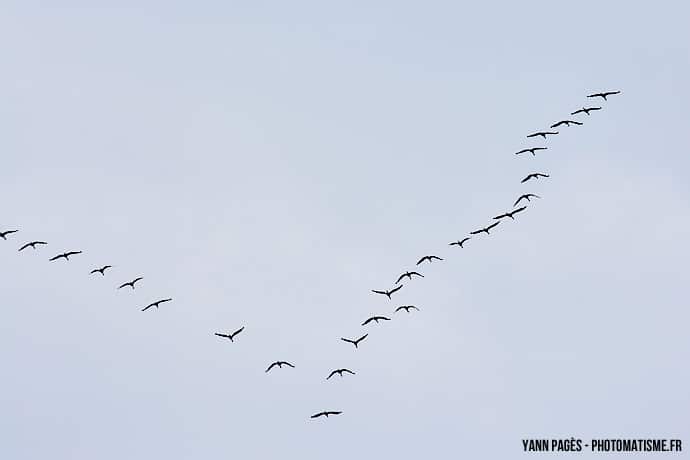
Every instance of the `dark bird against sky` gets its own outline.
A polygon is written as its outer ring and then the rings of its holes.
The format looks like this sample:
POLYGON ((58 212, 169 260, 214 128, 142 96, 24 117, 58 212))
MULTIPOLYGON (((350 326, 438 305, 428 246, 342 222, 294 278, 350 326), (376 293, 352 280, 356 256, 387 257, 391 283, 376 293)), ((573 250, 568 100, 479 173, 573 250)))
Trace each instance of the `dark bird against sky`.
POLYGON ((343 373, 348 373, 355 376, 355 372, 345 368, 339 368, 341 369, 336 369, 331 372, 326 378, 326 380, 330 379, 333 375, 338 374, 341 378, 343 375, 343 373))
POLYGON ((541 177, 547 178, 550 177, 548 174, 538 173, 531 173, 522 180, 521 183, 524 183, 530 180, 531 179, 538 179, 541 177))
POLYGON ((419 265, 425 261, 427 261, 430 263, 434 261, 432 260, 438 260, 440 261, 445 260, 437 256, 433 255, 427 255, 421 258, 420 258, 416 264, 417 265, 419 265))
POLYGON ((528 193, 529 194, 524 194, 519 197, 516 201, 513 206, 517 206, 523 199, 525 199, 529 202, 531 198, 542 198, 539 196, 534 194, 528 193))
POLYGON ((215 333, 216 336, 229 339, 232 342, 234 342, 234 337, 236 336, 244 330, 244 326, 230 334, 215 333))
POLYGON ((411 308, 412 309, 419 311, 419 310, 420 309, 413 305, 409 305, 405 306, 400 306, 397 308, 395 310, 396 313, 402 310, 404 310, 408 313, 409 313, 411 308))
POLYGON ((512 211, 504 213, 494 217, 493 219, 499 220, 506 217, 509 217, 514 220, 514 215, 525 210, 527 206, 522 206, 522 207, 515 209, 512 211))
POLYGON ((367 338, 368 334, 365 334, 359 338, 355 340, 341 337, 341 340, 352 344, 356 347, 354 348, 358 348, 359 343, 360 343, 365 339, 367 338))
POLYGON ((7 240, 7 235, 11 234, 16 233, 19 231, 17 230, 7 230, 5 231, 0 231, 0 238, 4 239, 2 240, 7 240))
POLYGON ((579 122, 571 120, 562 120, 550 126, 552 128, 556 128, 562 125, 564 125, 568 128, 571 124, 578 125, 578 126, 584 124, 581 122, 579 122))
POLYGON ((314 414, 310 418, 314 419, 317 418, 324 416, 327 418, 331 415, 338 415, 342 414, 342 411, 325 411, 314 414))
POLYGON ((390 321, 390 318, 389 318, 382 316, 372 316, 364 321, 362 324, 362 326, 366 325, 373 321, 375 321, 378 325, 379 321, 390 321))
POLYGON ((112 266, 108 265, 104 265, 103 267, 95 269, 90 272, 90 274, 100 273, 103 277, 105 275, 105 271, 110 268, 112 268, 112 266))
POLYGON ((282 369, 282 365, 283 367, 284 365, 292 368, 296 367, 290 363, 286 361, 276 361, 269 365, 265 372, 269 372, 273 367, 277 366, 277 367, 282 369))
POLYGON ((606 101, 608 96, 613 95, 619 94, 622 92, 620 91, 608 91, 606 92, 601 92, 592 94, 587 96, 589 98, 601 97, 602 98, 606 101))
POLYGON ((559 132, 539 131, 541 132, 536 132, 526 136, 528 138, 536 137, 540 136, 546 139, 547 135, 557 135, 558 133, 559 132))
POLYGON ((159 300, 148 305, 141 310, 141 311, 145 311, 152 307, 156 307, 157 310, 159 306, 159 305, 163 303, 169 302, 173 300, 172 298, 169 298, 165 299, 159 300))
POLYGON ((117 288, 117 289, 121 289, 128 286, 132 288, 134 291, 135 287, 135 284, 139 281, 143 280, 143 277, 138 277, 133 280, 129 282, 124 283, 117 288))
POLYGON ((423 277, 425 276, 415 271, 410 272, 408 271, 399 276, 399 277, 396 282, 396 284, 400 283, 405 277, 409 278, 411 281, 412 277, 412 276, 416 276, 423 277))
POLYGON ((405 285, 401 284, 399 286, 393 289, 384 291, 378 290, 372 290, 372 292, 379 294, 386 295, 391 301, 391 295, 401 289, 401 288, 405 285))
POLYGON ((593 111, 601 110, 601 107, 582 107, 582 108, 575 111, 571 113, 571 115, 575 115, 581 113, 585 113, 586 115, 590 115, 590 112, 593 111))
POLYGON ((41 241, 33 241, 28 243, 27 243, 22 246, 17 250, 20 251, 21 251, 29 247, 30 247, 35 250, 37 245, 47 245, 47 242, 41 241))
POLYGON ((82 251, 70 251, 60 254, 59 254, 49 259, 49 261, 54 261, 63 258, 68 261, 70 256, 77 255, 82 253, 82 251))
POLYGON ((456 245, 462 248, 464 243, 471 239, 470 237, 466 237, 461 240, 449 243, 449 246, 453 246, 456 245))
POLYGON ((529 152, 530 153, 534 156, 536 156, 535 152, 538 151, 545 150, 549 149, 546 147, 536 147, 532 148, 529 148, 521 150, 515 153, 516 155, 520 155, 520 154, 529 152))
POLYGON ((486 227, 470 232, 470 234, 477 235, 475 234, 485 233, 488 235, 490 234, 490 230, 500 224, 500 220, 486 227))

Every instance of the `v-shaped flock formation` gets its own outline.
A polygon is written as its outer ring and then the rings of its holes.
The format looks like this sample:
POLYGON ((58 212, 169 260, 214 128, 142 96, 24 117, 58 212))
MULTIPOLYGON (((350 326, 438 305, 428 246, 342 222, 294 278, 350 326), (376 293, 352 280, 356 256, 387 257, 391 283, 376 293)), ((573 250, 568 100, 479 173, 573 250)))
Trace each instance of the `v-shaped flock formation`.
MULTIPOLYGON (((531 193, 523 193, 513 203, 513 209, 499 214, 494 217, 492 222, 478 229, 469 232, 469 236, 465 236, 461 239, 449 243, 448 245, 463 248, 466 243, 474 237, 483 233, 490 235, 490 231, 496 228, 504 219, 509 218, 515 221, 515 216, 527 209, 527 205, 516 207, 525 201, 530 203, 534 198, 539 199, 538 195, 531 193)), ((390 302, 393 295, 398 293, 404 286, 403 281, 411 282, 417 278, 424 278, 423 274, 417 271, 406 271, 399 275, 393 287, 386 289, 371 289, 373 293, 387 297, 390 302)), ((245 325, 232 332, 224 333, 215 331, 214 335, 234 343, 239 334, 244 331, 245 325)), ((71 257, 83 254, 81 250, 64 251, 47 260, 52 261, 63 259, 68 262, 71 257)), ((550 129, 583 125, 580 121, 564 119, 551 124, 550 129)), ((417 261, 416 266, 443 261, 444 259, 436 255, 429 254, 422 257, 417 261)), ((34 240, 24 244, 18 249, 19 253, 29 248, 36 250, 41 246, 48 245, 46 241, 34 240)), ((138 283, 144 280, 144 276, 138 276, 119 285, 117 289, 129 288, 133 291, 138 283)), ((376 323, 391 321, 387 316, 375 315, 364 320, 361 325, 366 326, 376 323)), ((370 335, 366 333, 356 338, 347 338, 341 337, 340 340, 353 345, 355 349, 370 335)), ((520 183, 525 183, 542 178, 550 178, 549 174, 538 172, 532 172, 522 179, 520 183)), ((283 367, 296 368, 292 363, 285 361, 275 361, 269 365, 265 371, 267 373, 276 367, 281 370, 283 367)), ((354 371, 344 368, 338 368, 331 371, 326 378, 327 381, 336 374, 341 378, 344 374, 357 375, 354 371)), ((609 96, 620 94, 620 91, 606 91, 588 95, 587 98, 600 98, 605 102, 609 96)), ((548 136, 558 135, 559 131, 537 131, 525 137, 534 138, 540 137, 546 140, 548 136)), ((332 415, 340 415, 343 411, 327 410, 313 414, 309 417, 314 419, 323 417, 327 418, 332 415)), ((522 149, 514 154, 518 155, 529 153, 536 157, 536 152, 549 149, 546 147, 539 146, 522 149)), ((172 301, 172 298, 163 298, 142 307, 141 311, 146 311, 153 307, 158 309, 160 305, 172 301)), ((592 111, 599 111, 603 107, 583 107, 572 112, 571 115, 584 114, 588 117, 592 111)), ((401 305, 394 309, 393 314, 404 311, 409 314, 411 310, 419 312, 419 307, 412 305, 401 305)), ((104 265, 91 270, 90 275, 99 274, 106 277, 106 271, 113 269, 112 265, 104 265)), ((18 233, 17 229, 0 231, 0 238, 7 241, 9 236, 18 233)))

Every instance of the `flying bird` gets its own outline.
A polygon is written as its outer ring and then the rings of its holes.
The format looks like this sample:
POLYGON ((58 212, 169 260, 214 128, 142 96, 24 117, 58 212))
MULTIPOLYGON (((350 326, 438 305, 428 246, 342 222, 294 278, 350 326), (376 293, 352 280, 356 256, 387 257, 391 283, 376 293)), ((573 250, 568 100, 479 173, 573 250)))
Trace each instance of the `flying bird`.
POLYGON ((535 151, 545 150, 549 149, 546 147, 536 147, 532 148, 529 148, 521 150, 515 153, 515 155, 519 155, 523 153, 529 152, 534 156, 536 156, 535 151))
POLYGON ((346 342, 351 343, 356 347, 354 348, 358 348, 359 343, 363 341, 366 337, 367 339, 368 334, 366 334, 355 340, 351 339, 343 338, 341 336, 341 340, 346 342))
POLYGON ((575 111, 571 113, 571 115, 575 115, 579 113, 585 113, 586 115, 590 115, 589 111, 594 111, 601 110, 601 107, 591 107, 585 108, 587 107, 582 107, 582 108, 575 111))
POLYGON ((552 128, 556 128, 562 125, 564 125, 568 127, 572 124, 577 125, 581 125, 584 123, 571 120, 562 120, 550 126, 552 128))
POLYGON ((406 277, 410 279, 411 280, 413 275, 415 275, 420 277, 424 277, 425 276, 415 271, 410 272, 408 271, 399 276, 399 277, 396 282, 396 284, 397 284, 406 277))
POLYGON ((608 96, 613 95, 619 94, 622 92, 620 91, 609 91, 605 92, 596 93, 586 96, 589 98, 601 97, 602 98, 606 101, 608 96))
POLYGON ((284 361, 276 361, 269 365, 265 372, 269 372, 273 367, 278 366, 278 368, 282 368, 283 365, 285 365, 289 367, 294 368, 295 366, 288 362, 284 361))
POLYGON ((506 217, 509 217, 514 220, 514 215, 525 210, 527 206, 522 206, 522 207, 512 210, 514 211, 504 213, 494 217, 493 219, 499 220, 506 217))
POLYGON ((103 277, 105 275, 105 271, 110 268, 112 268, 112 266, 110 265, 104 265, 103 267, 95 269, 90 272, 90 274, 100 273, 103 277))
POLYGON ((401 289, 404 285, 400 284, 399 286, 393 289, 384 291, 376 290, 372 290, 372 292, 385 295, 391 300, 391 295, 401 289))
POLYGON ((4 231, 0 231, 0 236, 3 240, 7 240, 7 235, 18 232, 18 230, 8 230, 4 231))
POLYGON ((489 230, 490 230, 498 225, 499 225, 500 221, 498 221, 488 226, 472 232, 469 233, 474 235, 478 234, 483 233, 485 233, 488 235, 490 234, 489 230))
POLYGON ((156 307, 157 310, 160 304, 172 301, 172 298, 168 298, 166 299, 159 300, 148 305, 141 310, 141 311, 145 311, 150 308, 152 307, 156 307))
POLYGON ((132 288, 133 290, 135 289, 135 285, 138 281, 143 280, 143 277, 138 277, 133 280, 129 282, 124 283, 117 288, 117 289, 121 289, 128 286, 132 288))
POLYGON ((531 179, 539 179, 540 177, 544 177, 546 178, 551 177, 547 174, 539 173, 531 173, 522 180, 521 183, 524 183, 530 180, 531 179))
POLYGON ((423 257, 415 264, 418 265, 419 265, 425 261, 427 261, 431 263, 434 260, 445 260, 435 255, 428 255, 423 257))
POLYGON ((457 241, 449 243, 450 246, 456 245, 462 248, 464 243, 471 239, 470 237, 465 237, 464 239, 457 241))
POLYGON ((542 198, 539 196, 534 194, 528 193, 529 194, 524 194, 519 197, 516 201, 513 206, 517 206, 523 199, 526 199, 529 203, 531 197, 532 198, 542 198))
POLYGON ((330 379, 333 375, 338 374, 341 378, 345 372, 350 374, 355 375, 355 372, 345 368, 340 368, 342 369, 337 369, 332 371, 326 378, 326 380, 330 379))
POLYGON ((216 336, 229 339, 232 342, 234 342, 234 337, 236 336, 244 330, 244 326, 230 334, 214 333, 216 336))
POLYGON ((539 131, 541 132, 536 132, 526 136, 528 138, 542 136, 545 140, 547 135, 556 135, 559 133, 555 131, 554 132, 544 131, 539 131))
POLYGON ((82 253, 82 251, 70 251, 58 255, 49 259, 49 261, 54 261, 63 258, 68 261, 70 256, 77 255, 82 253))
POLYGON ((37 245, 47 245, 47 242, 41 241, 33 241, 23 245, 23 246, 18 249, 18 251, 21 251, 29 247, 30 247, 35 250, 37 245))
POLYGON ((364 321, 362 324, 362 326, 366 325, 373 321, 375 321, 378 325, 379 321, 390 321, 390 318, 389 318, 382 316, 372 316, 364 321))
POLYGON ((408 314, 410 311, 410 309, 414 309, 415 310, 420 311, 416 306, 412 305, 409 305, 405 306, 398 306, 400 307, 396 308, 395 313, 397 313, 398 311, 405 310, 408 314))
POLYGON ((331 415, 339 415, 343 412, 341 411, 325 411, 314 414, 310 418, 314 419, 322 416, 324 416, 327 418, 331 415))

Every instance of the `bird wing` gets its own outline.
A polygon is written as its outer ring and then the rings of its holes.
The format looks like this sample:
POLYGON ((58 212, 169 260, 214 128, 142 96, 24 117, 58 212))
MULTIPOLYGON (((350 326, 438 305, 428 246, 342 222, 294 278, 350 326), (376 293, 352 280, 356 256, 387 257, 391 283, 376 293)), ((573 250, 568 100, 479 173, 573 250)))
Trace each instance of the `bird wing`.
POLYGON ((407 309, 406 308, 405 306, 401 306, 397 308, 396 307, 395 312, 397 312, 403 309, 407 309))
POLYGON ((129 285, 131 284, 129 283, 124 283, 117 288, 119 289, 123 288, 129 285))
POLYGON ((485 229, 489 230, 495 227, 500 224, 500 220, 499 222, 495 222, 494 224, 490 225, 485 229))
POLYGON ((324 412, 320 412, 320 413, 315 414, 309 417, 312 418, 317 418, 326 414, 324 412))
POLYGON ((384 291, 376 290, 372 290, 372 292, 379 294, 387 295, 385 294, 388 294, 384 291))
POLYGON ((265 372, 269 372, 276 364, 277 366, 277 362, 272 363, 268 368, 267 368, 265 372))
POLYGON ((240 328, 230 335, 234 336, 233 337, 243 331, 245 327, 244 326, 240 328))
POLYGON ((509 217, 509 214, 507 213, 503 213, 505 214, 501 214, 497 216, 493 217, 493 219, 497 220, 501 220, 500 219, 505 217, 509 217))
POLYGON ((416 275, 422 277, 423 277, 425 276, 415 271, 412 272, 410 272, 410 275, 416 275))
POLYGON ((24 245, 17 251, 21 251, 32 245, 31 243, 28 243, 24 245))
POLYGON ((342 338, 341 336, 341 340, 349 343, 353 343, 354 345, 355 341, 351 340, 352 339, 342 338))
POLYGON ((349 374, 355 375, 355 372, 352 371, 348 369, 340 369, 344 372, 351 373, 349 374))
POLYGON ((144 279, 142 278, 144 277, 139 277, 135 278, 135 279, 131 281, 131 284, 135 284, 137 282, 144 279))
POLYGON ((282 363, 292 368, 294 368, 296 367, 292 364, 288 362, 285 361, 282 363))
POLYGON ((420 265, 425 259, 426 261, 427 256, 425 256, 420 259, 419 260, 416 264, 416 265, 420 265))
POLYGON ((563 121, 560 121, 550 126, 550 128, 556 128, 566 122, 563 121))
POLYGON ((220 333, 214 333, 214 335, 224 338, 229 338, 228 335, 220 333))
POLYGON ((406 275, 407 274, 404 274, 400 275, 395 284, 399 283, 406 275))
POLYGON ((81 251, 71 251, 66 253, 67 256, 80 254, 83 252, 81 251))
POLYGON ((356 342, 359 342, 365 339, 368 335, 369 334, 364 334, 364 335, 357 339, 356 342))
POLYGON ((396 292, 401 289, 404 285, 403 286, 402 284, 397 287, 389 291, 389 294, 392 294, 396 292))
POLYGON ((153 304, 151 304, 147 306, 141 310, 142 312, 147 310, 153 306, 153 304))
POLYGON ((331 372, 326 379, 327 380, 331 378, 331 377, 337 373, 337 370, 335 370, 331 372))
POLYGON ((524 183, 534 176, 533 174, 530 174, 524 178, 521 182, 522 183, 524 183))
POLYGON ((522 206, 522 207, 516 209, 512 211, 512 214, 515 214, 523 211, 527 208, 526 206, 522 206))
POLYGON ((375 319, 375 317, 371 317, 367 319, 362 323, 362 326, 367 325, 367 324, 375 319))
POLYGON ((56 256, 55 256, 49 259, 49 261, 54 261, 62 257, 63 257, 65 256, 61 254, 56 256))
POLYGON ((482 233, 483 230, 477 230, 470 232, 470 234, 475 235, 482 233))
POLYGON ((444 259, 438 256, 433 255, 429 257, 431 258, 429 259, 443 260, 444 260, 444 259))

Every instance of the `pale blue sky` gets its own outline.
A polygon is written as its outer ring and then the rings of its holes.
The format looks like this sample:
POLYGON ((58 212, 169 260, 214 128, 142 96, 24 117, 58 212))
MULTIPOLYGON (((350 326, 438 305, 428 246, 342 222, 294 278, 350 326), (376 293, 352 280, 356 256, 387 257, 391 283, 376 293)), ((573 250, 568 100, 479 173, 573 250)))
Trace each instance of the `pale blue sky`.
POLYGON ((689 444, 690 388, 687 294, 690 222, 689 151, 690 11, 684 2, 487 2, 463 5, 457 2, 116 2, 3 2, 0 30, 1 227, 22 230, 0 246, 0 363, 0 459, 195 459, 218 455, 242 458, 514 458, 522 454, 522 437, 679 437, 689 444), (589 103, 586 93, 622 89, 595 114, 545 143, 524 138, 589 103), (472 239, 463 251, 446 246, 506 210, 525 191, 543 196, 513 222, 503 222, 490 237, 472 239), (427 252, 445 257, 445 262, 423 267, 424 279, 410 283, 390 302, 369 292, 386 287, 427 252), (416 304, 422 310, 367 329, 359 325, 370 314, 390 315, 399 304, 416 304), (68 263, 48 263, 47 258, 70 248, 85 252, 68 263), (247 326, 235 344, 223 343, 212 333, 247 326), (532 145, 549 145, 538 157, 516 157, 513 152, 532 145), (524 186, 519 180, 533 170, 551 173, 551 178, 524 186), (357 352, 337 338, 371 333, 357 352), (345 411, 340 417, 312 422, 310 414, 327 409, 345 411), (20 243, 45 238, 49 247, 17 253, 20 243), (282 358, 297 367, 264 374, 267 364, 282 358), (323 380, 336 367, 351 367, 357 376, 323 380), (135 292, 115 291, 117 284, 144 275, 135 292), (87 275, 92 268, 108 263, 116 267, 103 279, 87 275), (167 295, 175 301, 141 314, 140 307, 167 295))

